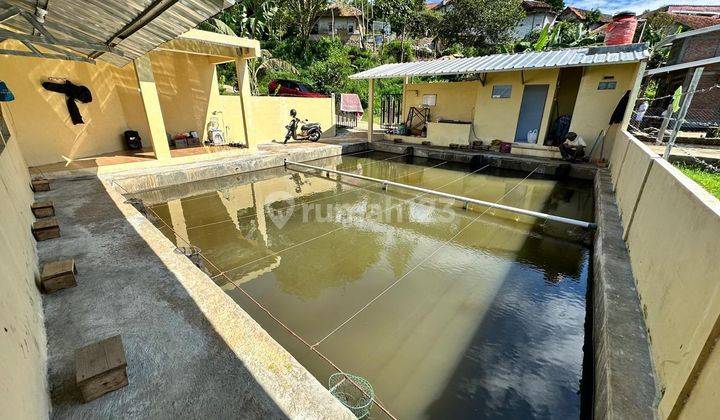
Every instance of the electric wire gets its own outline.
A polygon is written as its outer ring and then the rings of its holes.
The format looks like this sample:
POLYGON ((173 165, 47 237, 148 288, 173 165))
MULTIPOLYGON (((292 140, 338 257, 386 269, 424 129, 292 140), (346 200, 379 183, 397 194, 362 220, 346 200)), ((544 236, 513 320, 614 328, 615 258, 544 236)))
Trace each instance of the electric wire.
MULTIPOLYGON (((345 372, 331 360, 307 341, 295 332, 278 318, 260 302, 251 295, 231 278, 227 273, 241 267, 260 260, 270 257, 270 255, 257 259, 229 270, 223 271, 200 250, 197 254, 215 270, 220 273, 211 277, 213 279, 222 276, 266 314, 285 330, 331 366, 339 373, 345 374, 345 372)), ((145 207, 166 227, 179 239, 186 243, 189 247, 193 247, 189 240, 178 234, 173 227, 168 224, 155 210, 150 207, 145 207)), ((298 243, 272 254, 275 255, 308 242, 321 238, 343 228, 338 228, 299 244, 298 243)), ((491 165, 485 165, 445 184, 438 188, 442 188, 476 173, 490 166, 491 165)), ((426 195, 428 193, 424 193, 417 196, 402 201, 398 205, 387 208, 384 213, 426 195)), ((384 406, 376 396, 373 400, 379 409, 391 418, 396 419, 384 406)), ((356 383, 350 378, 346 377, 349 381, 368 397, 370 396, 356 383)), ((118 186, 124 190, 128 195, 129 193, 121 184, 117 183, 113 180, 113 184, 118 186)), ((479 219, 489 208, 478 217, 479 219)), ((438 166, 447 162, 441 162, 438 166)), ((505 194, 509 194, 512 189, 505 194)), ((532 171, 528 176, 532 175, 532 171)))
MULTIPOLYGON (((340 196, 360 190, 368 190, 361 187, 355 187, 341 192, 326 196, 313 200, 277 208, 279 210, 283 210, 306 205, 340 196)), ((247 215, 233 219, 229 218, 205 224, 188 227, 187 230, 197 229, 210 226, 237 220, 243 220, 249 218, 255 217, 255 215, 247 215)), ((422 172, 426 169, 432 169, 448 163, 446 160, 441 163, 399 176, 392 180, 397 180, 417 173, 422 172)), ((365 168, 372 165, 364 166, 362 167, 365 168)), ((186 202, 190 200, 185 200, 182 202, 186 202)), ((377 163, 381 162, 386 160, 382 160, 377 163)))
MULTIPOLYGON (((274 251, 268 250, 271 254, 263 256, 227 270, 212 277, 213 278, 217 277, 221 274, 228 273, 257 262, 263 260, 272 256, 276 256, 286 251, 316 240, 346 228, 344 226, 340 226, 325 233, 301 242, 292 245, 278 251, 274 251)), ((423 193, 408 199, 403 199, 400 203, 382 211, 380 214, 384 214, 405 204, 427 195, 430 193, 423 193)), ((441 186, 438 188, 442 188, 455 182, 459 181, 484 169, 491 165, 488 164, 464 175, 441 186)))
MULTIPOLYGON (((328 338, 341 329, 391 289, 410 274, 435 255, 472 225, 476 221, 492 208, 488 206, 485 210, 457 232, 449 239, 439 246, 435 250, 392 283, 357 311, 320 340, 313 344, 313 348, 319 345, 328 338)), ((508 195, 524 182, 527 179, 540 167, 538 166, 516 185, 504 194, 501 198, 496 201, 496 204, 503 200, 508 195)))
MULTIPOLYGON (((295 332, 278 318, 268 309, 246 291, 231 278, 224 274, 222 275, 230 282, 244 295, 286 331, 302 343, 331 366, 339 373, 346 374, 341 368, 321 352, 311 346, 312 345, 295 332)), ((190 247, 193 247, 189 240, 180 235, 163 219, 150 207, 146 207, 159 220, 179 238, 190 247)), ((393 420, 398 419, 381 403, 377 397, 373 397, 373 401, 377 407, 393 420)), ((201 250, 197 253, 202 259, 212 266, 216 271, 221 271, 201 250)), ((350 378, 345 376, 351 383, 367 397, 370 397, 361 386, 350 378)), ((118 186, 124 190, 128 195, 129 193, 124 187, 113 180, 113 184, 118 186)))

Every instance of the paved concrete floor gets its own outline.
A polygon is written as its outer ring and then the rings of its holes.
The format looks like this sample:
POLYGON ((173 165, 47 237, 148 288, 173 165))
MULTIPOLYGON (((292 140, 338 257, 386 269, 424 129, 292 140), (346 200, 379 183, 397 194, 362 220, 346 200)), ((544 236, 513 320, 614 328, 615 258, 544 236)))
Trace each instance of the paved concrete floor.
POLYGON ((78 287, 43 296, 48 341, 48 370, 54 418, 334 418, 351 418, 351 414, 343 407, 303 368, 228 296, 184 257, 174 253, 173 245, 114 191, 107 191, 105 185, 95 177, 53 180, 52 191, 36 194, 36 200, 54 200, 63 237, 37 243, 41 263, 55 259, 74 258, 78 269, 78 287), (128 365, 129 386, 82 405, 75 383, 74 353, 78 348, 116 334, 122 334, 128 365))

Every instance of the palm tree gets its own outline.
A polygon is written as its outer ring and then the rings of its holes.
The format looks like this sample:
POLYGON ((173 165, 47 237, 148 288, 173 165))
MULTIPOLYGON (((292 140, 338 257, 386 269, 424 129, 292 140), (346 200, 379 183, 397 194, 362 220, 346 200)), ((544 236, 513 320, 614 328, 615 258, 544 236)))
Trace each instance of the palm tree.
POLYGON ((296 75, 300 72, 290 62, 277 58, 273 57, 270 51, 263 49, 259 57, 248 60, 248 65, 250 77, 250 84, 252 93, 256 96, 259 92, 258 87, 258 81, 262 76, 268 72, 288 72, 296 75))

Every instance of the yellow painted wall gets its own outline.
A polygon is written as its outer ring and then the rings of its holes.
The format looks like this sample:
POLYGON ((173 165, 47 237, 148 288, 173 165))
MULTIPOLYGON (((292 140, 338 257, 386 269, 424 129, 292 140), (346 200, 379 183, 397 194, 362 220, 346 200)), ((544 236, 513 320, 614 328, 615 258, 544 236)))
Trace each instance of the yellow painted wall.
MULTIPOLYGON (((469 121, 473 121, 475 134, 480 139, 489 142, 495 139, 510 142, 514 140, 524 87, 519 72, 488 73, 484 87, 479 81, 465 82, 421 83, 406 84, 404 90, 403 121, 407 116, 410 106, 421 106, 423 94, 437 94, 437 105, 430 108, 431 122, 440 118, 469 121), (512 85, 511 98, 492 98, 492 85, 512 85)), ((544 138, 548 128, 548 121, 559 70, 552 70, 525 71, 525 84, 548 84, 549 88, 539 135, 540 142, 544 138)), ((444 143, 444 138, 427 138, 434 143, 440 144, 444 143)), ((476 139, 471 135, 470 140, 476 139)))
MULTIPOLYGON (((436 122, 438 118, 473 121, 475 135, 487 143, 496 139, 507 142, 514 141, 524 88, 520 71, 510 72, 488 73, 484 86, 478 81, 467 82, 413 83, 405 85, 402 120, 404 121, 411 106, 421 106, 423 94, 437 94, 437 105, 430 108, 430 120, 436 122), (493 85, 512 85, 511 98, 491 98, 493 85)), ((624 64, 622 65, 592 66, 584 68, 572 117, 571 130, 576 132, 584 138, 589 148, 593 145, 600 131, 608 128, 608 124, 611 114, 626 91, 631 89, 637 72, 638 64, 624 64), (598 84, 605 76, 613 76, 618 83, 615 90, 597 90, 598 84)), ((542 144, 553 121, 556 116, 551 114, 559 73, 558 69, 524 71, 525 85, 544 84, 549 85, 538 142, 542 144)), ((428 137, 434 144, 444 144, 444 137, 432 138, 428 137)))
POLYGON ((600 131, 608 129, 611 116, 621 98, 627 91, 632 89, 639 63, 627 64, 585 67, 581 81, 570 129, 584 138, 589 148, 593 145, 600 131), (606 76, 613 76, 614 80, 618 82, 615 90, 598 90, 598 84, 606 76))
POLYGON ((16 100, 7 104, 16 124, 17 140, 28 165, 51 163, 123 149, 121 133, 128 128, 119 92, 127 93, 128 88, 119 86, 119 82, 114 76, 116 67, 99 61, 96 65, 86 63, 0 55, 0 79, 6 82, 15 95, 16 100), (67 78, 74 83, 90 87, 93 99, 90 104, 77 104, 86 123, 82 125, 73 125, 67 110, 65 95, 44 90, 41 85, 49 76, 67 78))
POLYGON ((30 177, 16 138, 12 136, 4 150, 0 152, 0 226, 0 312, 0 397, 0 417, 11 419, 34 419, 47 418, 50 410, 46 376, 47 366, 46 340, 41 299, 35 280, 38 275, 35 242, 30 232, 30 225, 34 219, 30 211, 33 195, 29 187, 30 177))
POLYGON ((421 83, 407 84, 404 91, 403 110, 401 118, 404 121, 407 117, 410 107, 422 107, 423 95, 428 95, 433 94, 437 95, 435 106, 430 107, 430 120, 436 123, 439 119, 468 121, 472 121, 474 104, 480 82, 473 81, 471 82, 453 82, 421 83))
POLYGON ((249 106, 253 107, 252 114, 253 120, 250 124, 251 147, 259 143, 268 142, 272 140, 283 140, 286 132, 284 127, 290 120, 289 113, 291 109, 296 109, 298 113, 298 118, 320 123, 323 130, 323 137, 331 137, 335 135, 335 125, 334 106, 332 98, 307 98, 287 97, 253 96, 249 102, 249 106))
MULTIPOLYGON (((151 147, 149 130, 133 64, 118 68, 100 61, 95 64, 21 57, 0 56, 0 80, 5 80, 17 99, 7 105, 17 124, 17 141, 29 166, 60 162, 124 150, 122 134, 127 129, 138 130, 145 147, 151 147), (66 78, 74 83, 90 87, 94 102, 78 105, 86 124, 72 126, 63 95, 47 91, 40 86, 49 76, 66 78)), ((166 132, 174 135, 188 131, 197 131, 202 139, 206 139, 209 120, 215 116, 228 134, 228 139, 237 142, 245 142, 242 110, 239 96, 223 96, 219 94, 215 65, 208 56, 155 50, 150 56, 166 132)), ((252 97, 248 104, 252 121, 249 133, 251 145, 284 137, 284 126, 289 120, 288 113, 291 108, 297 109, 301 118, 321 123, 327 137, 335 135, 334 104, 330 98, 252 97)))
POLYGON ((208 56, 189 54, 156 51, 150 53, 153 72, 157 86, 166 131, 172 135, 190 131, 197 131, 202 138, 206 139, 207 124, 212 112, 218 109, 210 109, 210 104, 219 97, 215 67, 209 60, 208 56))
MULTIPOLYGON (((486 79, 485 86, 480 88, 478 92, 474 110, 475 120, 475 133, 481 140, 490 141, 496 139, 508 142, 514 141, 523 93, 523 86, 520 72, 509 72, 507 73, 489 73, 486 79), (512 85, 511 98, 491 98, 493 85, 512 85)), ((538 138, 538 143, 542 143, 548 129, 549 120, 558 74, 558 69, 525 71, 524 73, 525 85, 548 84, 549 88, 538 138)))
POLYGON ((622 129, 615 138, 611 160, 611 169, 632 266, 651 342, 652 353, 660 387, 665 390, 658 408, 661 418, 669 418, 673 413, 689 418, 708 418, 700 414, 717 413, 717 398, 712 398, 720 387, 720 376, 712 373, 719 370, 717 350, 709 348, 716 343, 718 333, 715 329, 720 315, 720 284, 717 268, 717 242, 720 237, 720 201, 648 149, 622 129), (690 372, 697 368, 699 375, 696 383, 690 372), (691 388, 689 397, 682 393, 686 386, 691 388), (650 165, 645 186, 641 181, 650 165), (704 362, 708 352, 711 356, 704 362))

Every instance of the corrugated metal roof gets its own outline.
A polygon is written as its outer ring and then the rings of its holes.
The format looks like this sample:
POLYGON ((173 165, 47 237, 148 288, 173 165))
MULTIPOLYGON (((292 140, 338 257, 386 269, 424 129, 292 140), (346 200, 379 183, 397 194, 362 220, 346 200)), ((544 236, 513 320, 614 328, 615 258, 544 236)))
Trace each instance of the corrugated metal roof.
MULTIPOLYGON (((123 55, 109 53, 98 54, 99 58, 119 66, 123 66, 133 59, 145 54, 165 42, 173 39, 235 3, 234 0, 53 0, 48 2, 47 12, 44 25, 50 34, 61 40, 78 41, 109 44, 123 55), (117 37, 124 29, 128 29, 128 35, 117 37), (133 22, 137 23, 137 28, 127 28, 133 22)), ((2 23, 15 31, 27 34, 32 32, 32 26, 19 15, 2 23)), ((5 4, 15 5, 21 10, 35 15, 36 0, 6 0, 5 4)), ((93 50, 75 48, 80 52, 88 54, 93 50)))
POLYGON ((350 76, 351 79, 389 78, 394 77, 455 75, 552 68, 629 63, 649 59, 649 50, 647 44, 632 44, 628 45, 591 47, 538 52, 531 52, 512 54, 498 54, 486 56, 462 58, 449 60, 440 59, 436 60, 382 65, 350 76))

